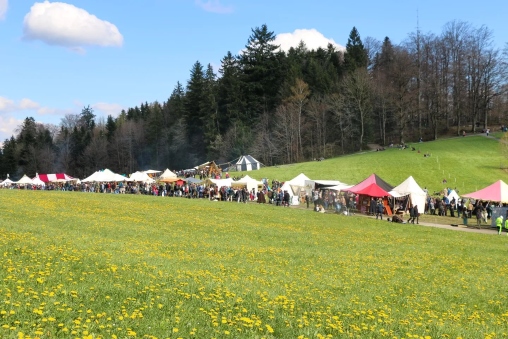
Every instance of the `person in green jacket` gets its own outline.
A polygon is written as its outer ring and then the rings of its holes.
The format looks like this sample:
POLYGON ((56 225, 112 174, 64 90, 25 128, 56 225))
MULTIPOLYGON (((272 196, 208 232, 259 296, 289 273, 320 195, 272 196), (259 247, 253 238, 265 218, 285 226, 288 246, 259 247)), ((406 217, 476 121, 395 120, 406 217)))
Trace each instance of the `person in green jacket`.
MULTIPOLYGON (((507 230, 507 231, 508 232, 508 218, 506 218, 504 225, 507 230)), ((508 233, 507 232, 507 235, 508 235, 508 233)))
POLYGON ((496 225, 499 229, 498 234, 501 235, 503 224, 503 216, 498 216, 496 219, 496 225))

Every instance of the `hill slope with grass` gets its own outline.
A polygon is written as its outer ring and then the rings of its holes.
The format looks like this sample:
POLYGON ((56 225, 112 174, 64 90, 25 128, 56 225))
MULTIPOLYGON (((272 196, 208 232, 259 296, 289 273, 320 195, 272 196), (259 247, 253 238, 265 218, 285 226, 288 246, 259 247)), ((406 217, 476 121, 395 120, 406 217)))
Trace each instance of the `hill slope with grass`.
POLYGON ((361 181, 373 173, 377 174, 391 185, 396 186, 412 175, 422 188, 427 187, 429 192, 438 191, 445 187, 456 188, 461 193, 468 193, 482 188, 498 180, 508 181, 508 174, 503 168, 506 161, 501 152, 498 139, 481 136, 469 136, 435 141, 410 144, 417 150, 390 148, 380 152, 370 151, 325 160, 278 166, 266 167, 254 172, 242 172, 259 179, 265 178, 283 181, 291 179, 300 173, 304 173, 311 179, 323 179, 337 180, 350 184, 355 184, 361 181), (447 179, 447 183, 443 184, 443 179, 447 179), (430 157, 423 156, 430 153, 430 157))

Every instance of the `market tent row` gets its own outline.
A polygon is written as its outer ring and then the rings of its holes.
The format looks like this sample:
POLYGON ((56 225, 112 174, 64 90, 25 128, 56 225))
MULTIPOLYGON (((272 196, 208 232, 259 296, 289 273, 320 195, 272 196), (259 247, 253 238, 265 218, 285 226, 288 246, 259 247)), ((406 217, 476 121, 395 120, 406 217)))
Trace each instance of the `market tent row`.
POLYGON ((82 180, 82 182, 115 182, 132 181, 131 179, 116 173, 115 173, 108 169, 103 170, 95 172, 90 176, 82 180))
POLYGON ((36 178, 40 179, 41 181, 46 183, 51 182, 63 182, 79 180, 76 178, 74 178, 64 173, 57 173, 55 174, 36 174, 36 178))

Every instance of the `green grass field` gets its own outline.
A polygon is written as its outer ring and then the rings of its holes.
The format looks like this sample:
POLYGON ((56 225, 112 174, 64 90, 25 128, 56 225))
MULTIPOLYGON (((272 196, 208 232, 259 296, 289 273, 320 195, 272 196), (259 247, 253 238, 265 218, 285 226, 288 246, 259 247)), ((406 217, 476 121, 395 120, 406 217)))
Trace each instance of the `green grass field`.
POLYGON ((501 154, 498 140, 481 136, 462 137, 428 142, 410 144, 421 152, 409 150, 390 149, 380 152, 372 151, 330 159, 319 162, 311 162, 263 168, 258 171, 247 173, 257 179, 266 178, 283 181, 291 179, 301 173, 305 174, 311 179, 324 179, 337 180, 350 184, 356 184, 373 173, 377 174, 391 185, 396 186, 412 175, 422 188, 427 187, 429 192, 438 191, 446 187, 457 188, 461 194, 475 191, 501 179, 508 183, 508 173, 502 168, 506 168, 506 160, 501 154), (432 155, 424 158, 425 152, 432 155), (448 180, 446 184, 442 184, 444 179, 448 180))
POLYGON ((508 303, 506 291, 508 237, 449 231, 435 228, 390 223, 361 217, 352 217, 256 204, 243 204, 133 195, 115 195, 56 192, 0 190, 0 248, 2 256, 0 275, 0 338, 361 338, 500 338, 508 335, 508 303))

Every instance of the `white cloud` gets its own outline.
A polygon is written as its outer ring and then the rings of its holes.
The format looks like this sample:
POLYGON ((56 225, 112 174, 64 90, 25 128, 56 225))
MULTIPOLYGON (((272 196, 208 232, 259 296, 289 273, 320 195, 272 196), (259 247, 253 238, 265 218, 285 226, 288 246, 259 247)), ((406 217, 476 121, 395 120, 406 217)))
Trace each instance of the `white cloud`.
POLYGON ((20 120, 12 116, 4 116, 0 115, 0 142, 2 142, 6 139, 9 138, 15 134, 14 132, 23 122, 23 120, 20 120))
POLYGON ((120 114, 122 110, 126 108, 119 104, 111 103, 100 102, 92 105, 91 106, 94 110, 102 113, 107 116, 107 115, 111 115, 112 117, 116 117, 120 115, 120 114))
POLYGON ((222 4, 221 4, 220 0, 206 0, 208 1, 200 0, 195 0, 196 5, 208 12, 223 14, 232 13, 233 11, 233 7, 231 6, 226 6, 222 4))
POLYGON ((32 110, 40 108, 40 106, 38 103, 26 98, 21 99, 18 103, 8 98, 0 96, 0 113, 7 113, 15 111, 32 110))
POLYGON ((18 107, 22 110, 27 110, 36 109, 40 108, 40 104, 31 100, 32 99, 24 98, 19 102, 18 107))
POLYGON ((0 20, 3 20, 5 17, 6 13, 8 9, 8 0, 0 0, 0 20))
POLYGON ((7 98, 3 97, 0 96, 0 112, 7 112, 11 111, 16 108, 14 101, 7 98))
POLYGON ((30 12, 25 16, 23 29, 24 33, 24 39, 29 40, 39 40, 51 45, 64 46, 81 53, 85 51, 82 46, 91 46, 93 45, 105 47, 114 46, 122 46, 123 42, 123 37, 116 26, 110 22, 99 19, 85 10, 66 3, 45 1, 42 3, 35 3, 31 8, 30 12))
POLYGON ((327 38, 321 33, 315 29, 297 29, 292 33, 283 33, 277 34, 273 44, 280 45, 280 49, 284 51, 288 51, 292 47, 297 47, 302 40, 304 42, 308 50, 314 50, 320 47, 326 49, 329 43, 334 46, 339 50, 345 50, 345 47, 338 44, 332 39, 327 38))

